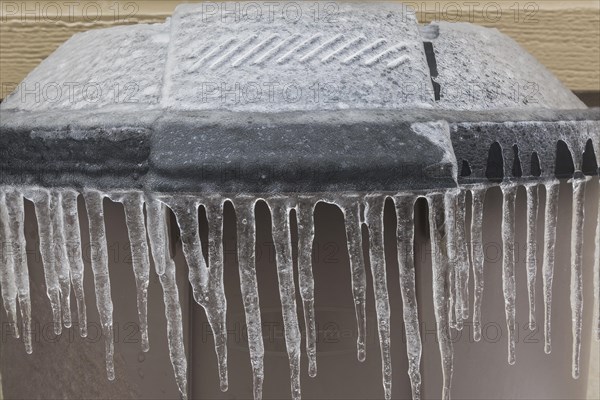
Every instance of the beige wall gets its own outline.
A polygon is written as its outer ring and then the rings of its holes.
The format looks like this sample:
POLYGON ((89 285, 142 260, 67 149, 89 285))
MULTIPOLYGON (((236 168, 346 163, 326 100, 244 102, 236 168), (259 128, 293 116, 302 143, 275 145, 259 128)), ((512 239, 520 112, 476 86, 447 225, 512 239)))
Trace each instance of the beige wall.
MULTIPOLYGON (((573 91, 600 91, 600 3, 596 0, 578 1, 478 0, 438 1, 405 1, 416 6, 418 20, 425 22, 438 19, 467 21, 497 28, 515 39, 552 71, 573 91)), ((160 22, 170 15, 180 1, 101 1, 74 0, 45 1, 1 0, 0 5, 0 98, 4 97, 37 65, 63 42, 76 32, 122 24, 160 22)))

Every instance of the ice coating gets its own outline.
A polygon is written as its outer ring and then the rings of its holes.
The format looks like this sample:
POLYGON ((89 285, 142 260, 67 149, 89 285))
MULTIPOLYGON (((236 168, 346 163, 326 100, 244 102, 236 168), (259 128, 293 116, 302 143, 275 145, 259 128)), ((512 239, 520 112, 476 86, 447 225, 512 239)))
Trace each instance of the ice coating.
POLYGON ((420 27, 412 10, 401 3, 322 3, 317 17, 312 3, 294 3, 291 11, 289 5, 274 3, 258 18, 250 18, 241 12, 238 3, 229 2, 220 7, 212 3, 179 5, 170 20, 162 24, 123 26, 76 34, 31 73, 0 107, 4 109, 35 110, 122 108, 141 110, 160 108, 169 110, 216 109, 275 112, 281 111, 362 108, 377 109, 386 108, 401 109, 419 107, 451 109, 540 108, 582 108, 583 104, 548 71, 511 39, 496 30, 462 23, 435 23, 425 28, 420 27), (437 61, 436 82, 441 85, 441 100, 435 101, 430 72, 423 45, 424 41, 431 41, 437 61), (434 30, 436 35, 424 34, 422 29, 434 30))
POLYGON ((470 109, 475 110, 510 108, 585 108, 584 104, 530 54, 526 52, 512 39, 506 36, 496 29, 488 29, 466 23, 446 22, 440 21, 430 25, 438 30, 436 36, 431 39, 436 56, 438 76, 434 79, 441 85, 441 99, 436 106, 448 109, 470 109))
POLYGON ((122 26, 108 29, 92 30, 74 35, 30 73, 11 96, 7 97, 3 107, 38 111, 64 109, 92 109, 104 107, 137 107, 150 108, 155 107, 160 98, 167 47, 169 39, 169 22, 163 24, 122 26))

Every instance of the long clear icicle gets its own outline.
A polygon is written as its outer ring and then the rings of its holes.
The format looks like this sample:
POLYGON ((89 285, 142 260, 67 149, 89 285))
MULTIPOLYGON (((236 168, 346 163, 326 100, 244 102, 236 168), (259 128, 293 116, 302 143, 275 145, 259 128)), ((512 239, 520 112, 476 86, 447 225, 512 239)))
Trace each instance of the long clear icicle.
POLYGON ((32 354, 31 321, 31 305, 29 279, 29 275, 27 263, 26 242, 24 234, 24 203, 22 194, 15 190, 6 193, 6 203, 8 215, 8 244, 12 253, 13 261, 17 291, 19 311, 21 316, 22 324, 23 340, 27 354, 32 354))
POLYGON ((403 316, 406 335, 408 363, 409 367, 408 372, 411 383, 413 400, 420 400, 421 380, 420 368, 422 349, 422 344, 420 335, 418 310, 416 294, 415 279, 414 244, 414 206, 416 198, 410 195, 394 197, 397 216, 397 228, 399 276, 403 305, 403 316))
POLYGON ((444 214, 444 195, 440 194, 428 195, 429 209, 429 220, 431 239, 432 266, 433 272, 432 277, 434 308, 434 312, 436 320, 443 379, 442 399, 446 400, 450 399, 452 377, 453 373, 453 344, 450 337, 449 312, 449 298, 450 288, 449 275, 450 275, 447 245, 445 238, 447 228, 444 214))
POLYGON ((535 305, 535 290, 537 270, 537 229, 538 207, 538 183, 525 185, 527 197, 527 239, 526 262, 527 280, 529 300, 529 330, 536 330, 535 305))
POLYGON ((376 313, 382 361, 383 385, 384 389, 385 399, 391 399, 392 391, 392 373, 391 350, 390 321, 390 309, 387 285, 385 257, 383 235, 383 222, 385 198, 380 196, 367 198, 367 206, 365 211, 366 217, 366 222, 369 229, 369 252, 375 297, 376 313))
POLYGON ((32 191, 28 196, 34 203, 37 222, 38 226, 39 244, 45 279, 47 296, 49 298, 53 315, 54 331, 55 335, 60 335, 62 331, 61 318, 61 310, 59 280, 55 267, 55 256, 54 252, 52 215, 53 211, 50 207, 50 192, 44 189, 32 191))
POLYGON ((484 262, 483 239, 483 222, 484 202, 487 189, 483 188, 476 188, 471 190, 472 196, 471 242, 471 255, 474 283, 473 321, 473 339, 477 342, 481 340, 481 308, 484 286, 484 262))
POLYGON ((208 251, 209 281, 209 289, 205 296, 205 302, 203 305, 205 309, 208 321, 212 329, 215 340, 215 349, 218 361, 220 384, 220 388, 223 392, 228 390, 227 349, 227 338, 226 315, 227 304, 225 296, 223 276, 223 200, 219 198, 207 200, 205 205, 208 222, 208 230, 209 234, 208 241, 209 247, 208 251))
POLYGON ((456 222, 456 243, 457 271, 456 275, 457 309, 457 319, 467 320, 469 313, 469 288, 470 268, 468 250, 468 244, 466 236, 466 190, 461 190, 458 194, 457 199, 456 222))
POLYGON ((362 238, 360 212, 360 205, 357 199, 348 199, 343 202, 342 207, 345 217, 346 238, 349 256, 351 273, 352 289, 358 331, 357 338, 357 357, 360 362, 364 362, 366 357, 366 277, 365 266, 362 243, 362 238))
POLYGON ((52 212, 52 225, 54 254, 55 258, 54 263, 59 283, 61 306, 63 323, 66 328, 71 328, 71 320, 70 297, 71 287, 70 268, 67 254, 66 239, 64 223, 62 200, 62 194, 58 190, 51 193, 50 201, 52 212))
POLYGON ((5 310, 7 314, 12 333, 14 337, 18 338, 19 334, 17 322, 17 287, 16 282, 12 243, 9 230, 9 221, 8 212, 6 206, 5 192, 0 192, 0 245, 2 245, 1 252, 2 257, 0 260, 0 286, 2 290, 2 296, 5 310))
POLYGON ((62 194, 62 208, 66 247, 69 264, 71 281, 77 304, 79 329, 81 337, 87 337, 87 314, 83 284, 84 274, 84 267, 82 253, 81 235, 79 223, 79 218, 77 206, 77 192, 69 190, 65 190, 62 194))
POLYGON ((89 191, 84 194, 89 222, 91 257, 91 264, 94 277, 97 307, 102 325, 102 332, 105 338, 106 356, 106 365, 107 375, 109 380, 114 380, 114 361, 113 318, 113 305, 111 297, 111 289, 108 265, 108 254, 104 215, 103 202, 104 196, 100 193, 96 191, 89 191))
POLYGON ((314 307, 314 281, 312 269, 312 254, 314 235, 314 202, 309 199, 300 199, 296 209, 298 225, 298 270, 300 291, 303 302, 303 306, 306 331, 306 348, 308 359, 308 372, 310 377, 316 377, 317 373, 316 348, 316 323, 314 307))
POLYGON ((255 201, 250 199, 240 199, 235 203, 237 222, 238 244, 238 256, 240 283, 247 327, 249 348, 253 378, 253 391, 255 400, 262 400, 262 389, 264 378, 264 348, 257 278, 256 273, 256 256, 255 252, 256 242, 255 209, 255 201))
POLYGON ((167 333, 169 353, 179 391, 182 398, 187 400, 187 362, 185 352, 183 334, 183 320, 176 280, 176 273, 175 264, 168 254, 168 235, 166 221, 166 207, 158 200, 150 198, 146 200, 147 222, 147 231, 150 242, 151 251, 156 271, 159 277, 163 292, 167 325, 167 333))
POLYGON ((462 311, 459 310, 462 301, 459 297, 461 293, 457 288, 458 277, 457 276, 458 272, 457 263, 458 259, 457 254, 456 221, 457 205, 456 190, 449 190, 444 197, 444 205, 446 225, 446 245, 448 254, 449 268, 449 319, 450 327, 461 331, 463 327, 462 318, 462 311))
POLYGON ((542 271, 543 277, 544 319, 544 336, 545 344, 544 349, 547 354, 551 354, 551 331, 552 289, 554 269, 556 234, 557 214, 558 210, 559 192, 559 181, 550 181, 545 184, 546 190, 545 219, 544 246, 543 262, 542 271))
POLYGON ((515 250, 514 246, 515 222, 515 206, 517 186, 511 183, 503 183, 501 187, 503 195, 502 218, 502 243, 503 253, 502 280, 505 308, 506 321, 508 332, 508 364, 513 365, 516 360, 515 350, 516 340, 516 314, 515 307, 516 297, 515 274, 515 250))
POLYGON ((148 244, 144 220, 143 201, 142 193, 132 193, 124 196, 122 200, 123 204, 131 249, 132 259, 132 266, 136 282, 136 296, 140 329, 142 351, 146 352, 149 351, 147 305, 149 278, 149 273, 150 265, 148 244))
POLYGON ((296 291, 294 279, 291 249, 291 241, 289 221, 289 217, 290 207, 287 201, 282 199, 274 199, 268 203, 271 209, 272 217, 273 240, 275 245, 280 297, 282 308, 284 327, 284 333, 290 366, 290 374, 292 399, 301 399, 300 374, 300 368, 301 336, 297 316, 296 299, 296 291))
POLYGON ((572 179, 573 191, 572 226, 571 241, 571 257, 570 298, 572 318, 572 377, 578 380, 580 372, 580 358, 583 315, 583 279, 582 275, 583 253, 584 217, 585 189, 588 178, 582 176, 572 179))

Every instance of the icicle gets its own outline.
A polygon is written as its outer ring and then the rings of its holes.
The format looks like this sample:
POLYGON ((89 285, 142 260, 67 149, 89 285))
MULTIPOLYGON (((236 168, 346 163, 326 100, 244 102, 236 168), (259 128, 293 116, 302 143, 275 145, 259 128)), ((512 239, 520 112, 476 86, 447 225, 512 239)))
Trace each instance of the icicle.
POLYGON ((312 268, 312 254, 314 235, 314 223, 313 219, 314 209, 314 202, 307 199, 301 199, 297 205, 298 235, 299 240, 298 249, 298 267, 300 291, 303 302, 303 306, 306 330, 306 347, 309 365, 308 366, 308 372, 310 377, 315 377, 317 374, 316 349, 316 326, 314 306, 314 284, 312 268))
POLYGON ((208 261, 210 278, 209 279, 209 290, 206 296, 204 306, 209 323, 212 329, 215 340, 215 349, 218 361, 220 382, 220 387, 223 392, 228 390, 227 352, 226 301, 224 289, 223 274, 223 201, 219 198, 211 199, 205 204, 208 221, 209 235, 208 239, 209 243, 208 261))
POLYGON ((462 319, 462 311, 460 308, 462 301, 459 297, 461 293, 457 288, 458 284, 457 273, 458 273, 457 258, 456 221, 457 206, 456 191, 452 190, 446 193, 444 197, 444 205, 446 225, 446 235, 449 266, 449 321, 450 327, 461 331, 463 326, 462 319))
POLYGON ((155 267, 161 283, 165 307, 165 314, 167 322, 167 334, 170 358, 173 368, 178 388, 183 399, 187 399, 187 365, 183 337, 183 326, 182 315, 176 278, 175 264, 168 254, 168 248, 166 218, 166 209, 161 202, 155 199, 146 199, 147 222, 146 226, 155 267))
POLYGON ((390 326, 390 311, 386 272, 385 256, 383 238, 383 222, 385 198, 381 196, 367 198, 367 206, 365 211, 367 224, 369 229, 369 252, 376 306, 376 312, 380 344, 382 361, 383 383, 385 395, 385 399, 391 399, 392 391, 392 374, 391 351, 390 326))
POLYGON ((361 222, 359 213, 360 211, 360 205, 356 199, 348 199, 343 203, 342 207, 345 217, 346 237, 350 263, 352 288, 357 324, 358 333, 357 338, 357 357, 360 362, 364 362, 366 355, 366 347, 365 343, 366 337, 366 277, 362 241, 361 222))
POLYGON ((413 400, 420 400, 421 379, 420 368, 422 348, 419 326, 419 321, 415 283, 414 246, 414 206, 416 199, 413 195, 395 196, 396 211, 398 220, 397 228, 399 276, 403 303, 403 314, 407 345, 407 354, 409 366, 408 371, 411 383, 413 400))
MULTIPOLYGON (((177 219, 180 228, 183 251, 188 265, 189 279, 196 302, 204 308, 215 339, 215 351, 218 359, 220 387, 223 392, 228 390, 227 356, 226 303, 223 281, 223 246, 222 242, 223 208, 223 202, 220 198, 210 199, 206 205, 206 210, 209 223, 209 263, 208 267, 202 251, 202 246, 199 235, 198 212, 199 201, 191 198, 172 198, 169 202, 177 219)), ((156 257, 165 257, 162 252, 156 257)), ((149 215, 154 221, 158 217, 149 215)))
POLYGON ((471 191, 472 195, 472 209, 471 232, 471 254, 474 283, 473 323, 473 337, 476 342, 481 341, 481 307, 484 285, 484 263, 483 240, 483 220, 484 202, 487 189, 483 188, 476 188, 471 191))
POLYGON ((289 217, 290 207, 287 201, 278 198, 270 200, 269 205, 271 209, 272 219, 273 240, 275 245, 280 297, 282 306, 285 339, 290 366, 290 375, 292 395, 293 399, 301 399, 300 374, 300 355, 301 337, 298 323, 296 303, 295 299, 296 293, 293 270, 293 266, 291 250, 291 241, 289 221, 289 217))
POLYGON ((469 315, 469 287, 470 269, 468 251, 468 245, 466 237, 466 190, 461 190, 457 197, 456 226, 456 247, 457 265, 458 269, 456 274, 457 298, 459 300, 457 310, 459 310, 458 317, 465 321, 469 315))
POLYGON ((15 338, 19 337, 17 321, 17 287, 15 273, 15 261, 13 255, 13 249, 9 229, 9 223, 10 223, 6 206, 5 192, 0 192, 0 240, 2 256, 0 260, 2 262, 0 266, 0 286, 2 290, 2 296, 4 305, 8 318, 12 333, 15 338))
POLYGON ((573 338, 572 361, 572 377, 578 380, 580 372, 580 362, 581 340, 583 313, 583 281, 582 274, 583 252, 584 216, 585 191, 586 183, 589 179, 580 172, 575 174, 577 177, 572 180, 573 190, 572 226, 571 241, 571 266, 570 289, 571 293, 570 297, 572 317, 572 332, 573 338))
POLYGON ((28 196, 34 203, 38 227, 39 243, 44 272, 47 295, 50 300, 53 315, 54 331, 55 335, 60 335, 62 331, 61 318, 61 310, 59 281, 55 267, 55 256, 54 252, 52 215, 53 211, 50 207, 50 195, 47 190, 41 189, 30 192, 28 196))
POLYGON ((447 227, 445 223, 444 214, 444 196, 440 194, 428 195, 431 241, 433 294, 435 318, 436 318, 438 340, 441 358, 443 382, 442 398, 445 400, 450 399, 450 395, 453 369, 453 344, 450 338, 449 313, 449 294, 450 290, 449 281, 450 272, 446 241, 444 239, 447 227))
POLYGON ((113 326, 113 306, 111 296, 111 289, 108 265, 108 260, 107 241, 105 229, 103 202, 104 197, 101 193, 94 191, 89 191, 84 193, 89 223, 91 258, 91 264, 94 278, 97 306, 102 326, 102 332, 105 338, 106 354, 106 363, 107 375, 109 380, 114 380, 114 363, 113 359, 114 353, 113 326))
POLYGON ((136 281, 136 291, 138 314, 140 326, 141 342, 142 351, 145 352, 149 351, 147 308, 147 300, 148 294, 150 262, 149 258, 146 231, 144 223, 143 199, 141 193, 133 193, 123 197, 122 202, 123 202, 129 239, 131 248, 133 270, 136 281))
POLYGON ((254 400, 262 400, 262 389, 264 377, 264 348, 257 278, 256 273, 256 258, 255 254, 256 238, 255 215, 255 201, 250 199, 239 199, 236 204, 238 239, 238 258, 241 292, 245 310, 245 316, 248 333, 248 339, 253 378, 254 400))
POLYGON ((194 298, 198 304, 203 304, 205 295, 207 288, 209 272, 202 250, 202 246, 199 235, 199 230, 198 211, 199 203, 197 200, 188 198, 174 198, 169 202, 169 206, 173 211, 176 217, 180 230, 183 251, 189 270, 188 278, 192 287, 194 298))
POLYGON ((517 188, 514 184, 508 183, 503 183, 501 187, 503 194, 503 204, 502 211, 503 215, 502 224, 503 272, 502 279, 505 307, 506 320, 508 332, 508 363, 512 366, 515 362, 516 325, 515 314, 515 300, 516 296, 515 277, 515 252, 514 245, 515 223, 515 204, 517 188))
POLYGON ((77 204, 77 192, 66 190, 62 194, 62 207, 63 219, 68 261, 69 261, 71 281, 76 298, 78 313, 78 321, 81 337, 87 337, 87 315, 83 283, 84 271, 84 267, 82 255, 82 250, 81 237, 77 204))
POLYGON ((545 352, 550 355, 551 349, 551 320, 552 290, 555 254, 554 251, 556 240, 556 229, 559 195, 559 181, 551 181, 545 184, 546 190, 545 221, 543 267, 544 309, 545 322, 544 326, 545 352))
POLYGON ((600 202, 598 202, 598 211, 597 215, 596 236, 595 258, 594 273, 594 283, 595 313, 595 321, 594 325, 595 329, 595 336, 597 341, 600 341, 600 202))
POLYGON ((11 249, 13 257, 18 299, 18 304, 22 322, 23 340, 27 354, 32 354, 31 323, 31 305, 28 268, 27 263, 26 242, 24 234, 24 204, 23 197, 20 192, 16 191, 6 192, 6 202, 7 206, 9 230, 8 243, 12 245, 11 249))
POLYGON ((526 263, 529 303, 529 329, 533 331, 536 329, 535 308, 535 289, 537 270, 537 229, 538 207, 538 183, 525 185, 527 196, 527 246, 526 263))
POLYGON ((66 328, 71 328, 71 322, 70 295, 71 287, 69 261, 68 262, 64 225, 62 201, 62 197, 61 192, 56 191, 51 193, 50 198, 50 208, 54 211, 51 216, 52 220, 52 225, 54 254, 55 258, 54 263, 59 283, 60 294, 63 323, 66 328))

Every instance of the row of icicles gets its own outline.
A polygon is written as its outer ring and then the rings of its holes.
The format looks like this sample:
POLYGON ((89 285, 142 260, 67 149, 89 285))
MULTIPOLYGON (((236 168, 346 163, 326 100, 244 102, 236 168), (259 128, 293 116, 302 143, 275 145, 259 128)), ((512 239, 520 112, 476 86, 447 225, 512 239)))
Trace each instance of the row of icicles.
MULTIPOLYGON (((262 398, 264 349, 254 253, 256 236, 254 209, 259 197, 242 196, 229 199, 221 197, 157 196, 138 193, 105 194, 95 191, 84 191, 84 197, 89 221, 92 268, 97 302, 106 348, 106 367, 109 380, 114 378, 113 349, 113 316, 103 204, 104 196, 123 204, 131 246, 143 351, 148 351, 147 300, 151 255, 163 290, 167 322, 169 351, 181 397, 187 397, 187 365, 183 340, 182 316, 175 276, 175 265, 169 254, 166 219, 166 206, 175 214, 180 230, 183 250, 189 269, 189 279, 196 302, 204 308, 215 338, 221 389, 228 389, 226 307, 223 280, 223 204, 230 200, 236 209, 240 282, 247 326, 255 399, 262 398), (201 204, 206 208, 209 233, 208 261, 204 259, 199 232, 198 209, 201 204)), ((369 230, 369 256, 373 277, 385 397, 391 399, 392 386, 390 314, 383 243, 383 210, 387 195, 339 196, 335 201, 306 196, 264 198, 271 211, 285 338, 290 366, 292 398, 301 398, 300 373, 301 336, 297 315, 289 213, 294 208, 298 219, 298 275, 306 328, 306 347, 309 376, 317 375, 314 287, 311 259, 314 234, 313 211, 319 200, 336 204, 344 214, 358 332, 357 346, 359 362, 365 360, 366 313, 366 277, 360 225, 366 224, 369 230)), ((3 301, 14 336, 18 338, 17 305, 21 316, 23 339, 27 353, 32 353, 30 292, 24 231, 24 198, 34 202, 47 292, 52 308, 55 334, 71 326, 70 294, 72 286, 76 299, 81 337, 87 336, 85 302, 83 288, 83 264, 76 190, 3 188, 0 192, 0 239, 5 243, 0 276, 3 301)), ((484 200, 488 185, 428 193, 433 273, 433 295, 443 374, 443 399, 449 399, 453 366, 453 348, 449 328, 460 330, 469 313, 469 277, 472 269, 475 289, 472 314, 474 341, 481 340, 481 310, 484 262, 482 231, 484 200), (471 246, 467 243, 465 205, 467 190, 472 193, 471 246)), ((416 297, 413 247, 414 233, 414 205, 419 196, 414 194, 393 195, 398 219, 398 256, 410 378, 414 400, 420 398, 420 367, 422 348, 416 297)), ((589 178, 581 177, 572 181, 573 197, 571 268, 571 299, 573 339, 572 375, 578 378, 582 327, 582 257, 585 185, 589 178)), ((514 244, 516 183, 501 183, 503 195, 502 239, 503 245, 503 287, 508 333, 508 363, 515 364, 515 259, 514 244)), ((545 352, 551 352, 551 301, 559 185, 558 180, 544 183, 546 190, 544 247, 542 273, 543 283, 545 352)), ((535 329, 535 284, 537 272, 536 244, 539 185, 527 182, 527 256, 526 260, 530 328, 535 329)), ((595 337, 600 340, 600 214, 599 210, 594 271, 595 337)))

